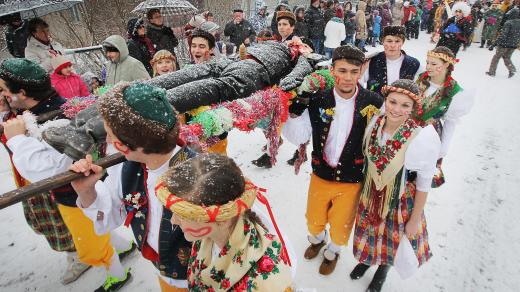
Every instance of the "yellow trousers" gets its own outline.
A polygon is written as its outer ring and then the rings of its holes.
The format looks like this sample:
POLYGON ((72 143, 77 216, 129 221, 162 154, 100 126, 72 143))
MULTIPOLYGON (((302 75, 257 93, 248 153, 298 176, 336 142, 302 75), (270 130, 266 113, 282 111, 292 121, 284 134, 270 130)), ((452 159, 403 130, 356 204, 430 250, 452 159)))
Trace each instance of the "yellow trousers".
POLYGON ((105 266, 107 269, 110 265, 114 250, 110 241, 110 233, 100 236, 95 233, 93 223, 79 208, 66 206, 58 203, 58 208, 64 221, 72 236, 76 249, 79 260, 83 263, 94 266, 105 266))
POLYGON ((188 292, 188 289, 186 288, 180 288, 173 286, 170 285, 160 277, 158 277, 160 286, 162 292, 188 292))
POLYGON ((361 188, 361 183, 347 183, 324 180, 312 173, 309 188, 306 215, 308 230, 311 235, 316 236, 325 230, 327 224, 330 224, 330 236, 333 243, 340 246, 346 245, 349 239, 355 219, 361 188))
POLYGON ((207 152, 211 153, 215 153, 227 156, 227 150, 228 140, 227 138, 223 140, 222 140, 210 147, 209 147, 207 152))

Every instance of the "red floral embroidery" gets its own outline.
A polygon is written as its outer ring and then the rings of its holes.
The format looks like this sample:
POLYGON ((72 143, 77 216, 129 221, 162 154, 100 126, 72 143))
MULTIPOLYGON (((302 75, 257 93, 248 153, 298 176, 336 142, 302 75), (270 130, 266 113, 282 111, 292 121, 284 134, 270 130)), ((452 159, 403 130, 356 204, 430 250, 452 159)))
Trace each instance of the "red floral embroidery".
POLYGON ((275 265, 272 259, 268 256, 265 256, 265 255, 260 259, 259 264, 258 262, 260 272, 265 273, 270 273, 273 269, 275 265))
POLYGON ((230 287, 230 283, 228 279, 223 279, 221 283, 222 288, 224 289, 228 289, 230 287))
POLYGON ((234 291, 238 292, 245 291, 247 290, 249 277, 250 276, 246 275, 238 282, 233 286, 234 291))

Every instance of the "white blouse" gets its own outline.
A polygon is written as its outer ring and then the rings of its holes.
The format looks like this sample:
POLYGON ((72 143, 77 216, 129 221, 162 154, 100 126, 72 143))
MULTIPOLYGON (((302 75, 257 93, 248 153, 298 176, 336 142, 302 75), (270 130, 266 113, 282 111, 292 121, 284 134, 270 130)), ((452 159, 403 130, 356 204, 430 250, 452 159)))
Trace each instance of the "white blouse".
MULTIPOLYGON (((439 158, 445 157, 447 153, 452 139, 454 135, 455 129, 460 120, 461 117, 468 114, 473 106, 474 102, 474 94, 473 90, 462 90, 453 96, 452 101, 446 113, 441 119, 443 122, 443 129, 441 137, 441 149, 439 154, 439 158)), ((430 96, 434 94, 441 86, 431 82, 429 87, 424 93, 425 95, 430 96)))

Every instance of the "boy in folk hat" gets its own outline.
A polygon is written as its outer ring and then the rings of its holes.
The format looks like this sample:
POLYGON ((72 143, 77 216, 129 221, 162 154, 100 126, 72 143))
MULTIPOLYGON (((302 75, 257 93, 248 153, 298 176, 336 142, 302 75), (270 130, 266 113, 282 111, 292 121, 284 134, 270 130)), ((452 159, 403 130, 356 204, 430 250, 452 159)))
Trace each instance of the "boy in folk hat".
POLYGON ((183 232, 170 222, 172 214, 170 210, 164 208, 156 197, 155 188, 158 179, 169 167, 187 159, 195 154, 178 141, 179 125, 174 109, 167 100, 165 90, 151 85, 136 83, 132 85, 128 83, 121 83, 101 97, 98 101, 98 110, 102 117, 107 134, 107 142, 111 144, 128 159, 120 166, 107 169, 108 175, 104 181, 99 180, 103 174, 102 168, 94 164, 90 155, 71 166, 72 171, 84 173, 86 177, 71 183, 79 196, 78 205, 93 222, 97 233, 104 234, 122 225, 131 227, 143 257, 151 261, 158 270, 160 284, 162 291, 187 291, 187 266, 192 244, 185 240, 183 232))
POLYGON ((341 247, 347 244, 354 221, 361 185, 363 164, 362 139, 371 112, 375 112, 382 104, 382 97, 361 87, 358 83, 361 73, 361 67, 365 60, 364 53, 356 47, 349 45, 339 47, 333 51, 331 73, 335 80, 334 90, 324 92, 319 91, 306 98, 300 97, 289 107, 291 115, 283 129, 284 137, 295 145, 305 144, 312 136, 313 149, 312 156, 312 173, 309 187, 306 214, 310 245, 303 256, 307 259, 314 259, 325 245, 323 261, 319 269, 320 274, 327 275, 333 272, 339 257, 341 247), (327 244, 327 223, 330 231, 331 242, 327 244))
MULTIPOLYGON (((112 245, 110 235, 98 236, 94 231, 92 223, 76 206, 76 194, 70 185, 51 190, 51 194, 41 194, 24 201, 24 213, 31 227, 37 232, 45 235, 52 248, 58 251, 69 251, 69 267, 62 280, 64 284, 72 282, 92 265, 106 267, 108 274, 104 285, 95 291, 111 291, 122 286, 128 280, 127 273, 121 265, 120 260, 112 245)), ((58 109, 66 101, 57 95, 56 91, 51 87, 50 78, 41 66, 31 61, 24 59, 7 59, 0 66, 0 86, 2 90, 2 95, 10 104, 11 108, 19 110, 28 110, 36 115, 44 114, 58 109)), ((19 116, 14 118, 4 123, 4 135, 2 141, 10 151, 16 182, 19 187, 25 185, 30 181, 38 181, 66 170, 73 161, 67 156, 60 154, 48 145, 34 137, 25 136, 27 130, 23 119, 19 116)), ((128 242, 124 243, 119 237, 117 242, 130 252, 132 248, 128 242)))
POLYGON ((366 84, 365 88, 381 95, 381 90, 383 86, 391 83, 399 79, 406 79, 415 80, 416 75, 426 70, 419 70, 421 66, 420 62, 415 58, 408 55, 402 49, 405 39, 406 29, 402 26, 388 26, 383 29, 382 38, 384 51, 370 58, 360 81, 361 84, 366 84))

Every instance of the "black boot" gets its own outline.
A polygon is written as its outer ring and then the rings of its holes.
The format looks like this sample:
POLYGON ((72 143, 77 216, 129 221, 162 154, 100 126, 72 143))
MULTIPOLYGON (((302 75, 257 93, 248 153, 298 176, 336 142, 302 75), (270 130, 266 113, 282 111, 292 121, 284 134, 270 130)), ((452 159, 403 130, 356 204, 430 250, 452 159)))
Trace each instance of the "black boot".
POLYGON ((483 40, 481 42, 480 48, 484 48, 486 42, 487 41, 483 40))
POLYGON ((270 168, 272 167, 271 158, 267 153, 264 153, 262 156, 257 159, 252 161, 253 164, 259 167, 270 168))
MULTIPOLYGON (((292 166, 293 166, 297 159, 298 159, 299 155, 299 151, 297 150, 296 149, 295 153, 294 153, 292 158, 287 161, 288 164, 292 166)), ((303 160, 304 162, 307 161, 307 156, 305 152, 304 160, 303 160)))
POLYGON ((350 278, 353 280, 357 280, 361 278, 369 268, 371 266, 362 263, 358 263, 355 267, 350 274, 350 278))
POLYGON ((390 268, 390 266, 386 265, 380 265, 377 270, 373 277, 372 281, 370 283, 366 291, 367 292, 380 292, 384 283, 386 279, 387 274, 390 268))

